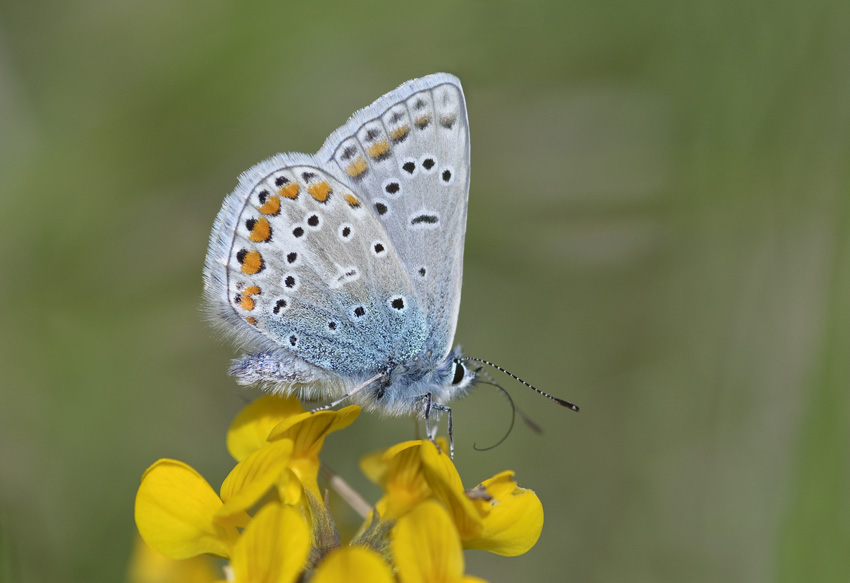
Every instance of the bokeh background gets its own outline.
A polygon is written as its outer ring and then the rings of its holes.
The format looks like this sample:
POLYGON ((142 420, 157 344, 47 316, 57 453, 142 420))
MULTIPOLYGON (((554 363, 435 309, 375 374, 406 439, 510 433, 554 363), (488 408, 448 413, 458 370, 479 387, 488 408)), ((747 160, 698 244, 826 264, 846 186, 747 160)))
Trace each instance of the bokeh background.
MULTIPOLYGON (((7 581, 123 581, 134 534, 133 499, 142 471, 159 456, 184 459, 217 485, 232 465, 223 443, 230 419, 254 393, 240 389, 224 374, 233 349, 218 342, 200 318, 201 270, 212 219, 241 171, 277 151, 313 151, 354 111, 407 79, 442 70, 457 74, 464 83, 471 125, 473 166, 459 339, 468 353, 493 360, 547 390, 581 404, 581 414, 569 413, 503 378, 518 404, 546 430, 542 437, 519 425, 502 447, 480 454, 471 448, 498 440, 511 415, 498 393, 484 386, 455 408, 458 467, 469 485, 509 467, 542 498, 547 520, 538 546, 518 559, 468 552, 468 572, 495 581, 847 581, 850 576, 850 58, 850 3, 823 1, 710 0, 687 2, 605 0, 433 2, 38 1, 0 5, 0 555, 7 581)), ((356 469, 360 455, 412 436, 412 423, 365 416, 326 444, 326 461, 373 501, 379 496, 356 469)))

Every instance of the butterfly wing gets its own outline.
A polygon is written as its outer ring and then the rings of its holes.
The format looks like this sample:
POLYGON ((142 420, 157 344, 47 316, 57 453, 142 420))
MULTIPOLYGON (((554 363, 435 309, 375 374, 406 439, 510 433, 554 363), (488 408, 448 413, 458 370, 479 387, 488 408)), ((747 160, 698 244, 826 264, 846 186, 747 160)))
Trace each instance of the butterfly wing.
POLYGON ((438 74, 407 82, 354 115, 346 124, 333 133, 315 156, 283 153, 260 163, 242 175, 236 189, 227 197, 214 225, 205 266, 205 298, 215 321, 253 353, 237 363, 233 372, 243 382, 269 381, 292 385, 318 381, 331 382, 340 391, 427 351, 441 359, 451 348, 459 307, 469 174, 469 138, 465 105, 459 81, 451 75, 438 74))
POLYGON ((357 113, 330 137, 317 155, 340 180, 356 188, 386 231, 424 310, 427 323, 425 349, 441 359, 451 351, 460 303, 463 255, 469 187, 470 149, 468 122, 464 97, 459 80, 452 75, 440 73, 407 82, 357 113))
POLYGON ((334 178, 312 155, 282 154, 262 162, 243 174, 235 191, 227 197, 215 223, 206 262, 205 273, 207 303, 225 331, 235 334, 254 354, 253 359, 236 366, 233 372, 245 382, 264 380, 291 384, 336 377, 342 389, 387 368, 388 363, 405 361, 422 350, 426 335, 425 313, 382 224, 350 186, 334 178))

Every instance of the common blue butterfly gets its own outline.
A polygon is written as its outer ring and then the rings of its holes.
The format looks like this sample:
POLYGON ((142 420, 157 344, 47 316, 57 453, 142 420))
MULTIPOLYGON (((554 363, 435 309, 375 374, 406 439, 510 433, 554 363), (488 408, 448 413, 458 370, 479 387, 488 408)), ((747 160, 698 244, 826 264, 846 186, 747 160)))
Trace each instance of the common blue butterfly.
POLYGON ((450 74, 440 73, 407 82, 354 114, 345 125, 333 132, 316 154, 289 153, 275 155, 243 173, 235 190, 226 198, 214 224, 204 270, 206 302, 218 326, 236 339, 248 353, 233 362, 230 372, 240 384, 262 384, 272 392, 291 393, 310 399, 351 400, 369 410, 388 415, 418 415, 428 420, 433 411, 450 413, 447 403, 466 394, 480 376, 453 344, 459 308, 470 174, 470 142, 466 106, 460 81, 450 74))

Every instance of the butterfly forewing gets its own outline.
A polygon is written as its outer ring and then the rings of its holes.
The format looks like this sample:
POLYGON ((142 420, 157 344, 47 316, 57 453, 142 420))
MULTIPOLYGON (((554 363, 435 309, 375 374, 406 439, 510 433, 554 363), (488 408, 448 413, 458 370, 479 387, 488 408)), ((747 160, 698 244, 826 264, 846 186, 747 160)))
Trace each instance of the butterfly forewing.
POLYGON ((319 157, 327 156, 337 175, 352 186, 384 227, 423 306, 428 324, 426 348, 443 357, 451 350, 459 307, 469 179, 469 133, 463 93, 458 80, 451 75, 437 74, 407 83, 354 115, 348 123, 334 133, 319 153, 319 157))

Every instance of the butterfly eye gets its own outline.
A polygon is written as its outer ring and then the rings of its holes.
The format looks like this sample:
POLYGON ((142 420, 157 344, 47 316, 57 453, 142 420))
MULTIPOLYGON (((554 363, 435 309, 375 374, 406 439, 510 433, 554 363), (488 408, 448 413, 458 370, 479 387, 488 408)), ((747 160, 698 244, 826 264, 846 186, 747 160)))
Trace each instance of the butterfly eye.
POLYGON ((460 362, 456 361, 455 366, 454 377, 451 384, 455 385, 459 384, 465 377, 465 369, 464 365, 460 362))

